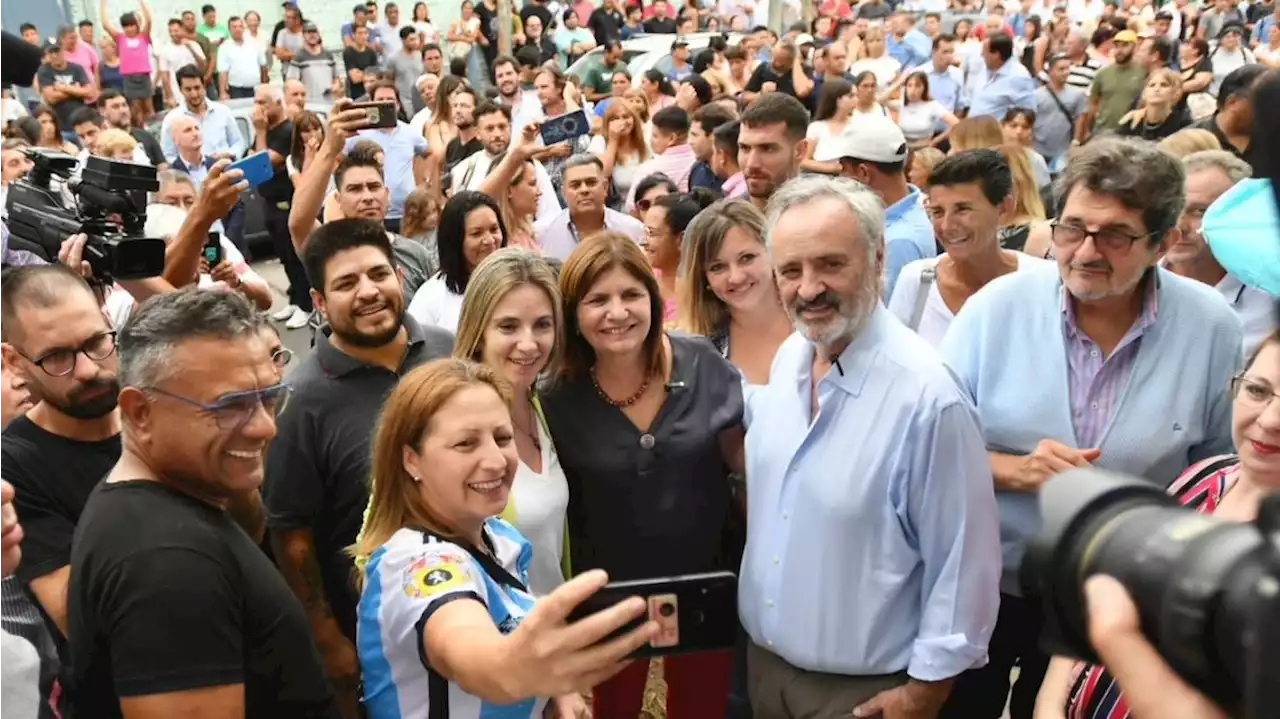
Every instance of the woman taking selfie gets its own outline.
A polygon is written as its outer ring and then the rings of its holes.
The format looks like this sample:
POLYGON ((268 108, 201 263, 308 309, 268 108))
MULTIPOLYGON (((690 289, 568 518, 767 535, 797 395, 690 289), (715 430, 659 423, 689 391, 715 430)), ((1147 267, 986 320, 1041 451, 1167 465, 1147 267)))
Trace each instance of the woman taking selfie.
POLYGON ((439 360, 413 370, 401 380, 386 401, 373 439, 371 500, 357 544, 352 549, 358 568, 357 649, 363 673, 363 704, 369 719, 505 716, 540 717, 549 701, 555 703, 556 716, 580 719, 589 716, 580 693, 617 672, 626 654, 650 640, 657 627, 653 622, 603 644, 597 643, 644 611, 644 600, 633 598, 569 626, 563 623, 569 611, 606 582, 606 574, 591 571, 536 602, 528 589, 530 546, 515 528, 495 516, 504 510, 519 461, 509 410, 510 388, 489 367, 459 360, 439 360))
POLYGON ((515 526, 534 548, 529 569, 529 588, 536 597, 548 594, 565 581, 562 567, 568 487, 534 390, 541 373, 557 366, 562 322, 559 290, 550 266, 537 253, 513 246, 496 252, 479 265, 469 284, 463 305, 454 351, 456 357, 484 363, 511 386, 513 398, 510 411, 516 449, 519 460, 503 518, 515 526))
POLYGON ((406 312, 420 324, 438 326, 456 334, 464 294, 471 275, 481 262, 496 250, 507 246, 507 231, 501 220, 499 205, 490 196, 474 191, 460 191, 448 201, 441 212, 437 234, 437 247, 440 271, 416 290, 406 312))
POLYGON ((794 329, 781 304, 772 269, 764 243, 765 221, 759 210, 743 199, 717 202, 698 215, 685 231, 685 249, 678 281, 679 313, 678 328, 689 333, 708 337, 724 357, 737 367, 749 384, 767 384, 774 354, 794 329))
MULTIPOLYGON (((1233 379, 1229 389, 1232 399, 1232 435, 1236 454, 1210 458, 1188 467, 1167 491, 1183 505, 1226 521, 1253 522, 1256 518, 1261 500, 1268 494, 1280 491, 1280 333, 1273 333, 1250 358, 1242 372, 1233 379)), ((1079 716, 1102 716, 1101 711, 1111 711, 1105 716, 1128 717, 1128 711, 1117 712, 1113 709, 1125 701, 1120 688, 1104 666, 1088 664, 1067 658, 1053 657, 1037 697, 1035 715, 1037 719, 1062 719, 1079 716)), ((1189 707, 1186 716, 1219 716, 1206 707, 1189 707)))
MULTIPOLYGON (((729 473, 742 466, 742 391, 738 374, 706 339, 663 332, 660 289, 638 245, 622 233, 606 231, 581 242, 567 259, 559 277, 564 303, 565 358, 556 382, 543 397, 543 407, 570 486, 569 523, 574 570, 602 567, 616 580, 666 577, 733 568, 722 542, 730 509, 729 473)), ((665 658, 668 718, 682 719, 724 716, 730 680, 730 653, 712 652, 665 658)), ((596 717, 636 717, 640 712, 646 679, 646 664, 637 662, 593 690, 596 717)))

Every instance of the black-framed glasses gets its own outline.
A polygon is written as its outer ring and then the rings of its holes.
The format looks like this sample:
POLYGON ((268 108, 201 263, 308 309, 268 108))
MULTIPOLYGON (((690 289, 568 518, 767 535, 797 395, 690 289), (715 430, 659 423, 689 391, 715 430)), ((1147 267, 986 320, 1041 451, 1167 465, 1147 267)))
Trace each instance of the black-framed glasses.
POLYGON ((36 358, 32 358, 20 352, 18 353, 51 377, 65 377, 74 371, 80 353, 95 362, 105 360, 117 350, 116 331, 108 330, 92 336, 76 348, 64 348, 51 350, 36 358))
POLYGON ((197 408, 203 413, 213 417, 218 427, 224 430, 237 430, 244 426, 260 408, 276 417, 283 412, 292 393, 292 386, 281 382, 261 389, 232 393, 221 396, 214 403, 208 404, 155 387, 147 387, 146 391, 179 401, 197 408))
POLYGON ((1087 238, 1092 237, 1096 246, 1102 249, 1119 252, 1126 251, 1137 241, 1149 238, 1160 233, 1156 232, 1135 235, 1116 228, 1108 227, 1093 231, 1077 225, 1063 223, 1056 220, 1050 223, 1052 243, 1058 247, 1075 247, 1081 245, 1087 238))
POLYGON ((1271 402, 1280 397, 1280 392, 1277 392, 1267 383, 1252 379, 1240 374, 1231 379, 1231 393, 1234 398, 1260 410, 1269 406, 1271 402))

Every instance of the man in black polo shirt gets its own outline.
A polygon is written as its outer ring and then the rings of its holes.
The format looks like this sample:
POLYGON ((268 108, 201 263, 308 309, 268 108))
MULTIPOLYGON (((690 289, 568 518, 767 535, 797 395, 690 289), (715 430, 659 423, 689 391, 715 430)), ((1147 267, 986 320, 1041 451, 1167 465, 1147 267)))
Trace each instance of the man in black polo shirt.
POLYGON ((597 45, 604 46, 609 40, 620 40, 620 31, 625 19, 619 8, 617 0, 603 0, 602 6, 594 10, 588 18, 588 27, 593 33, 597 45))
POLYGON ((760 64, 753 73, 742 93, 743 100, 748 104, 754 102, 761 93, 777 92, 794 97, 804 103, 813 89, 812 70, 805 67, 795 46, 788 42, 780 45, 775 49, 770 62, 760 64))
POLYGON ((1250 64, 1238 68, 1227 75, 1220 85, 1217 102, 1218 106, 1216 113, 1196 123, 1191 126, 1208 130, 1216 136, 1223 149, 1231 152, 1252 165, 1251 140, 1254 118, 1253 88, 1257 81, 1268 70, 1264 65, 1250 64))
POLYGON ((317 336, 315 349, 288 379, 295 388, 289 410, 280 417, 279 430, 268 455, 264 495, 275 556, 285 577, 309 614, 315 639, 346 716, 355 717, 359 668, 354 647, 356 594, 352 582, 353 561, 344 552, 356 539, 368 498, 369 452, 373 429, 385 398, 403 374, 426 362, 451 354, 453 335, 438 327, 422 327, 404 314, 405 303, 389 237, 380 222, 366 219, 344 219, 320 226, 308 238, 303 257, 315 306, 328 317, 331 334, 317 336))

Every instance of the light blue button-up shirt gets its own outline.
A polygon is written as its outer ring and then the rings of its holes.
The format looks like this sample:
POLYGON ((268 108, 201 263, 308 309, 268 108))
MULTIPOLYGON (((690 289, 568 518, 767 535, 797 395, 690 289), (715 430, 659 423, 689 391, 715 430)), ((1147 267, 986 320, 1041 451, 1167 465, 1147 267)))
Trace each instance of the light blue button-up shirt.
POLYGON ((936 256, 936 242, 932 224, 923 206, 923 196, 917 188, 909 185, 909 194, 885 209, 885 226, 884 230, 885 252, 884 301, 889 299, 903 267, 913 261, 936 256))
POLYGON ((990 115, 1001 122, 1009 109, 1020 108, 1035 110, 1036 106, 1035 97, 1036 82, 1021 63, 1012 58, 994 72, 987 71, 980 57, 977 62, 981 71, 985 71, 985 77, 973 77, 968 117, 990 115))
POLYGON ((179 154, 173 139, 171 129, 172 123, 175 118, 182 115, 195 118, 200 122, 204 156, 211 156, 221 153, 229 153, 237 159, 245 152, 246 147, 244 139, 231 112, 226 106, 214 101, 206 100, 206 112, 203 117, 191 112, 183 101, 181 105, 167 113, 162 124, 161 136, 162 150, 168 162, 173 163, 179 154))
POLYGON ((747 398, 748 535, 739 588, 740 615, 751 640, 801 669, 845 675, 879 675, 903 671, 924 682, 944 679, 986 662, 988 642, 998 616, 1000 563, 997 510, 978 414, 932 347, 878 305, 865 327, 840 356, 840 363, 817 382, 818 412, 810 412, 813 345, 796 333, 777 351, 768 385, 758 387, 747 398))
MULTIPOLYGON (((968 105, 968 99, 964 89, 964 80, 963 73, 958 67, 950 66, 941 72, 937 71, 932 60, 915 68, 912 72, 926 72, 929 85, 929 93, 932 98, 953 114, 957 114, 968 105)), ((940 119, 935 126, 935 132, 942 132, 946 130, 948 125, 940 119)))
POLYGON ((899 61, 904 68, 910 68, 928 60, 932 52, 932 42, 929 37, 919 30, 911 29, 904 36, 903 40, 899 41, 892 33, 886 33, 885 38, 887 53, 899 61))

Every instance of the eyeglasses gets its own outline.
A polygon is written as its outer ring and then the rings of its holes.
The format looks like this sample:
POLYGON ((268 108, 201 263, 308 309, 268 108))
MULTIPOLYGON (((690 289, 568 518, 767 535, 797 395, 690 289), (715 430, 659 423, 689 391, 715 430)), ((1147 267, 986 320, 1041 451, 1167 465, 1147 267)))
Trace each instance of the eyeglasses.
POLYGON ((221 396, 213 404, 205 404, 190 398, 155 387, 146 388, 146 390, 190 405, 213 417, 218 427, 223 430, 237 430, 244 426, 255 414, 260 407, 275 416, 279 416, 284 410, 292 393, 293 387, 281 382, 261 389, 232 393, 221 396))
POLYGON ((74 371, 80 353, 93 361, 102 361, 114 354, 117 348, 115 331, 105 331, 92 336, 76 348, 52 350, 35 359, 19 352, 21 356, 34 364, 51 377, 65 377, 74 371))
POLYGON ((1280 393, 1274 391, 1269 384, 1248 378, 1242 375, 1236 375, 1231 382, 1232 396, 1243 404, 1254 409, 1261 410, 1266 409, 1274 399, 1280 397, 1280 393))
POLYGON ((1151 237, 1161 233, 1156 232, 1134 235, 1115 228, 1108 227, 1093 231, 1077 225, 1065 224, 1055 220, 1050 223, 1051 231, 1051 240, 1054 245, 1065 248, 1081 245, 1087 238, 1092 237, 1096 246, 1102 249, 1119 252, 1126 251, 1137 241, 1151 237))

